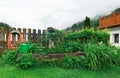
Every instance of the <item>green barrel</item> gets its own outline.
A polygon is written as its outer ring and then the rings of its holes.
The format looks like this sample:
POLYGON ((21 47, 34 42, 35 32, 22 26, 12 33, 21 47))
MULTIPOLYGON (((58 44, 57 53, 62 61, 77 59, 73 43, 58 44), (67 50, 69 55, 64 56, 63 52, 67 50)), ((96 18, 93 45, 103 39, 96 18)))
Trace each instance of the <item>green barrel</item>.
POLYGON ((30 48, 29 44, 20 44, 20 45, 19 49, 18 49, 20 53, 29 53, 30 49, 30 48))

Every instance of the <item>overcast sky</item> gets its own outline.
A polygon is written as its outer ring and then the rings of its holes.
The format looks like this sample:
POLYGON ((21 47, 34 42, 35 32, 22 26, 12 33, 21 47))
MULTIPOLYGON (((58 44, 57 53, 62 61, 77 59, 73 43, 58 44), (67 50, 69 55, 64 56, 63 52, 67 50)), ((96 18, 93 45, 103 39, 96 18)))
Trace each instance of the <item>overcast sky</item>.
POLYGON ((43 29, 49 26, 50 26, 61 29, 68 27, 75 23, 84 19, 85 17, 86 16, 93 17, 100 14, 107 14, 111 12, 113 10, 119 7, 120 7, 120 0, 0 0, 0 22, 4 22, 14 27, 29 28, 33 28, 38 29, 36 28, 43 29))

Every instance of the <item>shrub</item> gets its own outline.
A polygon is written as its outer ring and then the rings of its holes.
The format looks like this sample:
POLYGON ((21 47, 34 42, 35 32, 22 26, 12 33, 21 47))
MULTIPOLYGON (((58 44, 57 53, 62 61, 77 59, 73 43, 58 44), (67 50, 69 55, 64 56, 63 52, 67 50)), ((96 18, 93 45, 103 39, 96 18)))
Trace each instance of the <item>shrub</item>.
POLYGON ((108 44, 109 42, 109 33, 105 30, 95 30, 92 28, 88 29, 86 28, 84 29, 83 29, 79 31, 67 33, 64 38, 66 42, 67 41, 75 41, 85 43, 90 42, 94 43, 98 43, 103 42, 104 44, 108 44))
POLYGON ((72 66, 73 64, 73 58, 69 56, 64 57, 59 63, 59 67, 60 66, 64 68, 70 68, 74 66, 72 66))
POLYGON ((116 65, 117 64, 120 65, 120 48, 117 48, 117 53, 116 57, 113 57, 117 60, 114 61, 116 65))
POLYGON ((63 68, 81 68, 82 64, 82 59, 80 58, 84 56, 77 57, 71 56, 70 56, 65 56, 64 58, 59 61, 58 65, 63 68))
POLYGON ((83 48, 81 43, 73 41, 68 41, 70 42, 63 42, 58 46, 51 49, 48 49, 49 52, 75 52, 83 50, 81 49, 83 48))
POLYGON ((42 46, 35 45, 31 48, 30 53, 36 53, 43 54, 47 54, 46 51, 45 51, 40 47, 42 46))
POLYGON ((78 38, 79 36, 80 41, 87 42, 93 42, 94 38, 94 33, 95 33, 94 29, 90 28, 92 29, 86 29, 88 28, 84 29, 83 28, 80 32, 79 30, 78 38))
POLYGON ((44 60, 37 62, 36 66, 37 64, 37 68, 38 66, 41 67, 48 67, 53 66, 51 67, 56 66, 57 66, 57 62, 59 62, 55 59, 44 59, 44 60))
POLYGON ((20 54, 17 59, 16 62, 18 63, 16 65, 21 68, 25 69, 33 66, 34 62, 34 60, 32 56, 32 54, 28 53, 23 53, 25 54, 20 54))
POLYGON ((0 66, 5 66, 6 65, 5 61, 1 58, 0 59, 0 66))
POLYGON ((107 30, 97 30, 95 33, 95 38, 96 42, 103 42, 104 44, 108 44, 109 42, 109 36, 110 36, 108 32, 107 34, 107 30))
POLYGON ((18 52, 16 50, 10 51, 6 50, 2 56, 2 58, 1 59, 5 62, 3 63, 10 64, 16 64, 16 61, 18 52))

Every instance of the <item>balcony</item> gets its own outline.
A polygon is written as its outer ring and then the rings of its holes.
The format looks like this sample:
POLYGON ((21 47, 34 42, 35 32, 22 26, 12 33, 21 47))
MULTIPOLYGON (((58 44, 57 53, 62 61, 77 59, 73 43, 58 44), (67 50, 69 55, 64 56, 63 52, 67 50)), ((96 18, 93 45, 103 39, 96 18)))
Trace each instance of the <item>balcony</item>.
POLYGON ((99 22, 100 26, 98 26, 102 29, 103 28, 108 28, 113 27, 120 26, 120 12, 116 13, 115 13, 102 17, 99 22))

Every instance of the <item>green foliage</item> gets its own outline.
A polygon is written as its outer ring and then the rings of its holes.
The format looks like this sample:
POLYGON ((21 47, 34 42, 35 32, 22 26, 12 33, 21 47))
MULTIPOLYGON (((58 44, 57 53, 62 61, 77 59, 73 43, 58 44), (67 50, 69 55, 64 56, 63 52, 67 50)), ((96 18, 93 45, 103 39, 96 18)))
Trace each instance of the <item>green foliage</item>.
POLYGON ((94 29, 90 28, 92 29, 86 29, 88 28, 84 29, 80 31, 79 30, 78 39, 79 37, 80 41, 85 42, 91 42, 92 41, 93 43, 94 39, 94 33, 95 33, 94 29))
POLYGON ((67 41, 74 41, 86 43, 87 42, 97 43, 101 43, 102 42, 104 44, 108 44, 109 42, 109 32, 108 34, 106 30, 101 30, 97 29, 99 30, 94 30, 93 28, 87 29, 89 28, 84 28, 86 29, 81 29, 83 30, 79 31, 68 33, 66 34, 64 38, 66 42, 67 41))
POLYGON ((54 30, 56 31, 53 33, 46 31, 47 37, 52 40, 55 41, 57 41, 55 40, 59 37, 62 37, 63 35, 62 31, 58 30, 54 30))
POLYGON ((6 63, 1 57, 0 59, 0 67, 7 65, 6 64, 6 63))
POLYGON ((44 49, 43 50, 41 46, 38 45, 40 44, 36 45, 35 45, 31 48, 30 53, 34 53, 43 54, 47 54, 47 53, 44 49))
POLYGON ((66 56, 61 60, 60 60, 58 64, 59 64, 60 67, 65 68, 81 68, 82 63, 82 59, 80 58, 83 56, 79 57, 70 56, 66 56))
POLYGON ((43 60, 36 63, 36 67, 46 68, 47 67, 53 67, 58 65, 58 61, 55 59, 43 59, 43 60))
POLYGON ((120 66, 118 66, 114 65, 116 66, 111 66, 111 67, 100 70, 94 70, 78 69, 65 69, 57 67, 53 67, 41 68, 34 68, 26 70, 22 70, 17 68, 13 66, 8 66, 0 67, 0 72, 1 70, 0 77, 3 78, 119 78, 120 76, 120 72, 119 74, 120 70, 120 66))
POLYGON ((5 51, 4 54, 3 54, 1 59, 4 60, 4 63, 9 64, 16 64, 16 61, 18 52, 15 50, 11 51, 5 51))
POLYGON ((83 44, 87 44, 87 43, 91 42, 91 43, 104 44, 108 45, 109 43, 109 32, 108 34, 106 30, 95 30, 92 28, 88 29, 87 28, 83 29, 81 31, 71 32, 67 33, 64 37, 64 41, 57 46, 56 46, 53 48, 45 50, 48 52, 70 52, 83 51, 83 47, 84 48, 83 44))
MULTIPOLYGON (((85 20, 83 20, 74 24, 70 27, 66 28, 66 31, 75 31, 80 30, 86 27, 84 27, 85 25, 85 20)), ((99 28, 99 20, 101 16, 95 16, 95 17, 90 19, 90 22, 88 22, 88 27, 90 24, 90 27, 92 27, 96 29, 97 28, 99 28)))
POLYGON ((100 16, 96 16, 93 18, 91 18, 90 23, 91 27, 96 28, 94 29, 99 29, 99 19, 102 17, 100 16))
POLYGON ((114 64, 120 65, 120 48, 117 48, 117 55, 113 58, 116 58, 114 62, 116 63, 114 64))
MULTIPOLYGON (((117 48, 110 45, 109 44, 109 35, 106 30, 95 30, 92 28, 88 29, 86 28, 79 31, 67 33, 64 37, 64 41, 63 41, 58 45, 53 48, 49 49, 45 48, 43 49, 40 44, 36 45, 35 46, 31 48, 31 52, 31 53, 29 53, 23 54, 18 54, 18 52, 16 51, 9 51, 5 52, 2 56, 2 58, 4 61, 4 63, 10 64, 14 64, 21 68, 25 69, 28 68, 35 66, 37 66, 37 65, 42 67, 46 66, 59 66, 63 68, 80 68, 82 67, 90 69, 95 69, 104 68, 112 65, 113 64, 118 64, 120 61, 120 54, 119 56, 120 49, 117 49, 117 48), (86 52, 87 55, 85 57, 81 56, 80 57, 66 56, 62 59, 59 61, 58 61, 55 59, 49 60, 51 59, 45 59, 41 61, 36 61, 36 64, 35 61, 36 59, 32 57, 32 53, 38 53, 43 54, 47 52, 76 52, 79 51, 86 52)), ((50 40, 54 40, 56 39, 61 35, 57 35, 57 34, 53 36, 55 39, 50 38, 52 39, 50 40)), ((49 35, 48 36, 50 39, 49 35)))
POLYGON ((73 41, 68 41, 70 42, 63 42, 59 45, 56 47, 49 49, 47 49, 47 52, 60 52, 58 53, 63 52, 67 52, 65 53, 74 52, 81 51, 82 49, 83 48, 81 43, 73 41))
POLYGON ((118 64, 118 62, 120 62, 118 55, 118 49, 116 47, 108 45, 103 44, 91 43, 83 43, 80 51, 88 53, 87 54, 87 56, 85 57, 81 56, 79 57, 65 56, 65 59, 64 57, 61 61, 60 59, 59 66, 60 66, 64 68, 77 68, 82 67, 90 69, 98 69, 108 67, 114 64, 118 64))
POLYGON ((84 23, 85 21, 85 23, 84 27, 87 28, 85 27, 90 28, 91 24, 90 26, 90 18, 86 16, 84 23))
POLYGON ((108 46, 103 44, 98 44, 88 43, 84 45, 84 52, 87 52, 87 57, 83 59, 83 61, 84 65, 82 65, 86 68, 93 69, 97 69, 107 67, 115 63, 116 61, 117 49, 116 48, 112 46, 108 46))
POLYGON ((16 60, 17 64, 16 65, 21 68, 25 69, 33 66, 34 62, 34 58, 33 60, 32 54, 28 53, 23 53, 25 54, 20 54, 16 60))
POLYGON ((11 27, 7 24, 6 23, 0 22, 0 27, 9 28, 11 27))
POLYGON ((120 12, 120 8, 115 9, 112 13, 117 13, 118 12, 119 13, 120 12))
POLYGON ((73 66, 74 58, 70 56, 68 56, 64 57, 59 63, 59 67, 60 66, 64 68, 72 68, 73 66))
POLYGON ((98 42, 102 42, 106 44, 110 43, 109 42, 109 38, 110 34, 106 31, 108 30, 97 30, 95 33, 95 37, 94 37, 97 43, 98 42))

